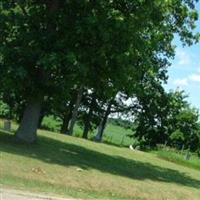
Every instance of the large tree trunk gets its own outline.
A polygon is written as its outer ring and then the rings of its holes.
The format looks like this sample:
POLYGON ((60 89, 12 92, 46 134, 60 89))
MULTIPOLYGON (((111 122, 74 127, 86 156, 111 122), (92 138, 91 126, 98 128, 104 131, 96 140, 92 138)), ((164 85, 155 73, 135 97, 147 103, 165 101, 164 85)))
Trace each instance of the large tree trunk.
POLYGON ((112 104, 112 100, 111 100, 108 105, 107 109, 103 117, 103 118, 100 123, 97 129, 97 133, 95 137, 94 138, 95 141, 101 142, 102 140, 103 134, 106 126, 107 120, 111 110, 112 104))
POLYGON ((73 110, 71 119, 69 123, 68 134, 71 135, 73 134, 74 125, 75 125, 78 113, 78 110, 82 99, 83 91, 83 87, 81 86, 78 91, 77 96, 76 102, 73 110))
POLYGON ((20 140, 24 141, 28 143, 33 143, 35 142, 37 138, 37 134, 36 134, 38 126, 40 116, 41 108, 41 101, 30 101, 27 106, 24 112, 22 120, 18 129, 16 133, 16 137, 20 140))
POLYGON ((84 125, 84 129, 82 137, 83 138, 87 139, 88 138, 88 134, 90 127, 90 122, 92 117, 93 109, 94 111, 94 106, 96 99, 95 93, 94 95, 93 93, 92 99, 90 105, 89 111, 86 117, 84 125))

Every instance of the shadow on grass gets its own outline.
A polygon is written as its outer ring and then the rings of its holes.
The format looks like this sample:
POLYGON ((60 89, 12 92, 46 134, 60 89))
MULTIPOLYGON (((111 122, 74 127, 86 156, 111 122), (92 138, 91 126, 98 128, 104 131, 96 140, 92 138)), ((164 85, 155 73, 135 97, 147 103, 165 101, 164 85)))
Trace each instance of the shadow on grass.
POLYGON ((99 171, 116 175, 140 180, 144 180, 148 179, 154 181, 169 182, 178 184, 189 187, 200 188, 200 180, 194 179, 190 177, 184 173, 172 169, 164 168, 148 163, 136 161, 119 156, 112 156, 108 155, 73 144, 66 142, 68 141, 64 142, 41 136, 40 135, 38 144, 32 145, 23 144, 17 143, 14 136, 10 134, 0 131, 0 151, 19 155, 34 158, 48 163, 52 163, 65 166, 76 166, 86 170, 89 169, 95 169, 99 171))

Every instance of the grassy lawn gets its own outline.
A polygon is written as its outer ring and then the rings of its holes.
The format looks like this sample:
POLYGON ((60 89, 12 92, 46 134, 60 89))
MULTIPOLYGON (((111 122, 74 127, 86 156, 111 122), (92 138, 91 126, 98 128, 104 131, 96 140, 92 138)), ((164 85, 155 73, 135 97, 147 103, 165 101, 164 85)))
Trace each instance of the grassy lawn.
POLYGON ((49 193, 55 193, 64 196, 70 196, 83 199, 135 199, 139 200, 146 199, 151 200, 155 199, 162 200, 173 199, 188 200, 199 200, 200 194, 200 171, 183 166, 158 158, 156 154, 148 153, 137 151, 132 151, 127 148, 121 148, 100 143, 96 143, 78 138, 63 135, 46 131, 39 131, 39 139, 37 144, 33 145, 20 144, 16 142, 12 134, 0 130, 0 184, 4 187, 9 187, 49 193))

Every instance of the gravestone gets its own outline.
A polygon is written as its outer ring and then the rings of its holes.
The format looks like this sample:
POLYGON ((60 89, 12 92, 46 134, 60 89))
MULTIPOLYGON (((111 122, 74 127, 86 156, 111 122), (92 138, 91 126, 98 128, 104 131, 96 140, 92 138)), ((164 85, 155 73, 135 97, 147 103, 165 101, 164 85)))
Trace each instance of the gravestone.
POLYGON ((11 121, 10 120, 6 120, 5 122, 4 120, 4 130, 9 131, 11 131, 11 121))

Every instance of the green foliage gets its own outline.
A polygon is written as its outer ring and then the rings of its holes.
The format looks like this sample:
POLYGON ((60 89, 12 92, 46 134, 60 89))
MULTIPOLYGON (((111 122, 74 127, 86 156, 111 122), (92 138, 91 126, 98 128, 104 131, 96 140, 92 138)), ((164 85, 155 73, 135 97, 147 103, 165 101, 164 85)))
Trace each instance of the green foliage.
POLYGON ((41 127, 43 129, 55 132, 58 132, 60 129, 61 121, 57 118, 51 115, 49 116, 45 116, 42 122, 41 127))
POLYGON ((143 144, 149 146, 156 146, 156 144, 166 144, 177 147, 179 149, 183 147, 192 151, 197 151, 200 145, 200 141, 199 137, 200 133, 199 124, 199 114, 197 109, 192 108, 186 100, 186 96, 183 91, 171 91, 167 93, 162 90, 157 90, 153 84, 151 87, 152 92, 145 93, 145 95, 140 97, 139 102, 142 110, 137 113, 135 122, 136 126, 136 135, 143 144))
POLYGON ((5 103, 3 103, 0 99, 0 117, 3 118, 9 118, 10 116, 10 110, 9 106, 5 103))
POLYGON ((183 145, 185 140, 184 133, 183 133, 179 130, 174 131, 170 136, 170 139, 173 145, 174 145, 178 148, 180 149, 181 147, 181 145, 183 145))
POLYGON ((192 150, 192 151, 196 151, 199 148, 200 144, 200 132, 198 118, 199 118, 199 114, 197 110, 189 108, 186 108, 180 112, 176 117, 176 121, 177 123, 176 125, 184 135, 184 140, 185 148, 188 148, 192 150))
POLYGON ((184 44, 190 45, 198 40, 199 34, 192 33, 198 16, 195 7, 195 1, 174 0, 170 1, 152 0, 154 1, 133 1, 129 0, 117 1, 109 1, 105 0, 93 1, 82 1, 79 3, 65 0, 61 1, 54 0, 50 1, 37 1, 33 0, 21 1, 15 0, 11 2, 4 0, 0 0, 0 34, 1 36, 0 41, 1 45, 0 50, 0 70, 1 92, 13 91, 15 99, 21 99, 26 102, 36 101, 40 103, 46 98, 53 99, 56 106, 61 102, 69 100, 71 88, 76 88, 83 87, 87 89, 95 89, 96 93, 106 96, 106 102, 119 92, 125 93, 129 97, 140 97, 140 94, 151 92, 147 96, 152 97, 152 92, 150 89, 153 83, 156 89, 167 79, 166 68, 170 65, 168 58, 174 57, 173 35, 176 33, 184 44))

